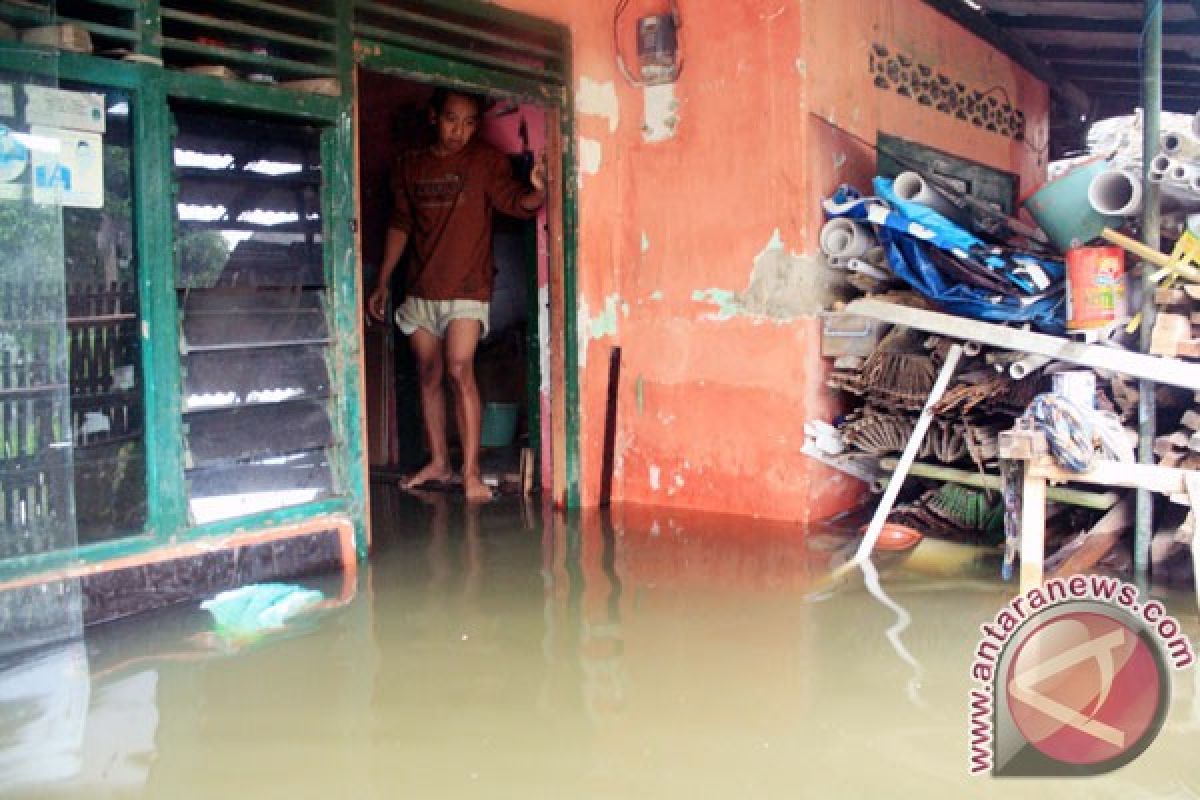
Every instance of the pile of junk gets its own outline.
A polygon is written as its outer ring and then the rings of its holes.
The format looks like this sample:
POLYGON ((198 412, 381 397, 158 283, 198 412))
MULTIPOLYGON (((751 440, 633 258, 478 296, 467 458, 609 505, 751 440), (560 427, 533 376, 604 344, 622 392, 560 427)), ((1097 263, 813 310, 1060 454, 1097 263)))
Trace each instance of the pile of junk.
MULTIPOLYGON (((1154 463, 1178 470, 1200 470, 1200 380, 1200 284, 1200 112, 1193 116, 1165 114, 1159 151, 1143 154, 1139 114, 1093 126, 1087 154, 1052 166, 1048 181, 1022 203, 1024 213, 981 200, 904 153, 879 151, 879 163, 899 168, 875 177, 870 187, 838 186, 825 200, 820 244, 832 283, 844 298, 822 316, 822 355, 832 361, 827 383, 844 401, 835 419, 808 421, 803 452, 864 482, 877 494, 864 507, 831 522, 822 539, 848 553, 871 512, 885 520, 874 548, 900 561, 930 542, 952 567, 992 568, 1010 578, 1019 549, 1020 468, 1004 445, 1015 430, 1035 438, 1058 467, 1081 478, 1050 486, 1046 494, 1044 558, 1045 577, 1093 571, 1132 573, 1134 566, 1134 489, 1088 479, 1098 462, 1137 462, 1141 380, 1153 381, 1154 463), (1145 235, 1143 203, 1157 193, 1158 228, 1145 235), (1144 174, 1157 184, 1158 193, 1146 191, 1144 174)), ((1183 588, 1194 585, 1192 543, 1196 521, 1186 492, 1154 494, 1151 577, 1157 583, 1183 588)))

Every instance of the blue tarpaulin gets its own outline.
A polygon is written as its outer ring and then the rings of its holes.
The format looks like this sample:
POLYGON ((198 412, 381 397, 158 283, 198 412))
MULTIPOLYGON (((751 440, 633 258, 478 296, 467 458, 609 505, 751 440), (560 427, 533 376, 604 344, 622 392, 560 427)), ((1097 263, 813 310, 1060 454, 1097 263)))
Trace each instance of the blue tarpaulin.
POLYGON ((1064 266, 1061 261, 1033 256, 1008 248, 991 246, 928 207, 900 199, 893 190, 891 180, 877 177, 874 182, 875 197, 862 198, 852 187, 841 187, 824 205, 829 216, 844 216, 873 223, 893 274, 924 296, 951 313, 991 322, 1029 323, 1044 331, 1058 334, 1065 330, 1064 266))

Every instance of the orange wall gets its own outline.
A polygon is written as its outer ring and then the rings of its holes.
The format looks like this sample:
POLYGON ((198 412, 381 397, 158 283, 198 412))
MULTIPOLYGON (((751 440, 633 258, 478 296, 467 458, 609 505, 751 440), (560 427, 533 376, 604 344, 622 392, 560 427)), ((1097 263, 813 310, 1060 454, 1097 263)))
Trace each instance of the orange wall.
MULTIPOLYGON (((610 347, 623 348, 615 500, 804 520, 831 514, 856 500, 862 486, 800 455, 805 419, 832 416, 837 401, 824 386, 816 311, 826 301, 823 270, 813 258, 820 199, 842 179, 870 175, 869 151, 856 153, 836 126, 873 141, 876 127, 999 166, 1027 171, 1027 149, 870 86, 867 45, 879 37, 922 57, 953 64, 972 83, 1003 84, 1035 123, 1045 115, 1046 91, 1004 59, 915 0, 802 1, 798 0, 682 0, 685 70, 673 90, 677 106, 674 134, 662 141, 644 140, 644 92, 621 81, 612 55, 612 1, 563 3, 559 0, 503 0, 507 7, 563 22, 572 29, 581 174, 578 251, 584 502, 594 504, 598 492, 610 347)), ((656 0, 632 0, 621 24, 628 33, 639 16, 666 8, 656 0)), ((633 42, 625 37, 627 60, 634 60, 633 42)))

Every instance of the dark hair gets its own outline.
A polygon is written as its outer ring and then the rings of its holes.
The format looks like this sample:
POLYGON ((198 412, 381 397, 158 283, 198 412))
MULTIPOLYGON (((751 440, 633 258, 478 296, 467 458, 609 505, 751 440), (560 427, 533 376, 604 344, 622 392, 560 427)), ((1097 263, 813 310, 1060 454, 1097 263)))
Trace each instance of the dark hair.
POLYGON ((483 95, 456 89, 443 87, 439 87, 434 90, 430 100, 430 105, 435 112, 439 114, 443 112, 448 98, 452 95, 456 95, 466 99, 474 105, 478 113, 482 116, 491 106, 491 101, 483 95))

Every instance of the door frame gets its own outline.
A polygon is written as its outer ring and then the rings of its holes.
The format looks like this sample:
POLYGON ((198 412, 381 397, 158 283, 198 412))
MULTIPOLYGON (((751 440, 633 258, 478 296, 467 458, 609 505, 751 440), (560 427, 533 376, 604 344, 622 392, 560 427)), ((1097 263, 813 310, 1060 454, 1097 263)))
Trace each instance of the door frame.
MULTIPOLYGON (((550 331, 539 331, 539 346, 549 348, 551 371, 549 375, 552 441, 540 443, 550 447, 553 468, 551 476, 543 475, 543 492, 548 491, 556 506, 573 509, 580 506, 580 464, 579 441, 580 424, 576 290, 577 193, 576 162, 571 89, 561 83, 541 81, 392 45, 356 38, 353 47, 355 67, 417 82, 509 97, 513 100, 535 104, 545 109, 547 162, 550 167, 547 213, 549 256, 550 331)), ((358 130, 359 101, 357 80, 353 81, 353 102, 354 130, 358 130)), ((355 219, 361 219, 359 192, 354 191, 355 219)), ((359 187, 357 139, 355 135, 355 187, 359 187)), ((361 239, 357 245, 358 275, 362 274, 361 239)))

